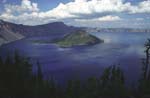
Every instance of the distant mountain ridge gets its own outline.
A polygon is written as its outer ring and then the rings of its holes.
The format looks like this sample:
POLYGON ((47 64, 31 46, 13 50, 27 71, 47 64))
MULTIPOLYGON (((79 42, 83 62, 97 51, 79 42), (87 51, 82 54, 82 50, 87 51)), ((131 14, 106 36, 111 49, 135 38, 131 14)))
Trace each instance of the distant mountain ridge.
POLYGON ((16 24, 8 22, 1 20, 0 21, 0 45, 3 44, 17 40, 21 39, 25 37, 41 36, 45 36, 58 35, 63 35, 69 32, 71 32, 75 30, 80 29, 72 26, 68 26, 66 25, 62 22, 55 22, 47 24, 34 26, 29 26, 20 24, 16 24))
POLYGON ((55 22, 47 24, 34 26, 29 26, 20 24, 16 24, 8 22, 1 20, 1 22, 4 26, 5 25, 9 26, 9 29, 13 32, 18 32, 26 37, 37 36, 46 36, 58 34, 63 34, 69 32, 71 32, 77 29, 76 27, 70 26, 65 25, 63 22, 55 22))
POLYGON ((41 25, 33 26, 29 26, 20 24, 16 24, 8 22, 1 20, 0 21, 0 45, 3 44, 17 40, 27 37, 42 36, 47 36, 60 35, 58 36, 62 35, 69 34, 67 33, 73 32, 77 30, 81 30, 81 29, 86 31, 87 32, 104 32, 102 33, 107 32, 150 32, 150 29, 139 29, 117 28, 88 28, 69 26, 65 24, 62 22, 55 22, 41 25))
POLYGON ((85 26, 84 30, 86 30, 88 32, 104 32, 102 33, 107 32, 111 33, 120 32, 125 32, 134 33, 132 32, 137 33, 139 33, 137 32, 142 33, 143 32, 150 33, 150 29, 146 29, 134 28, 86 28, 85 26))

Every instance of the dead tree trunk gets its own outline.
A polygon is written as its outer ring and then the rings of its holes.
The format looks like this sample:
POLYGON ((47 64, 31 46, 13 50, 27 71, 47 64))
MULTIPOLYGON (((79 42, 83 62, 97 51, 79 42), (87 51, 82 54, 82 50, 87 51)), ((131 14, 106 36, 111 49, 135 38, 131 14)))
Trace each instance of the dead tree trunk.
POLYGON ((146 49, 145 51, 146 57, 144 60, 146 61, 143 61, 144 67, 145 65, 144 70, 144 79, 146 79, 147 80, 149 76, 148 77, 149 73, 149 68, 150 60, 149 62, 150 58, 150 39, 148 39, 148 43, 147 41, 145 45, 146 49))

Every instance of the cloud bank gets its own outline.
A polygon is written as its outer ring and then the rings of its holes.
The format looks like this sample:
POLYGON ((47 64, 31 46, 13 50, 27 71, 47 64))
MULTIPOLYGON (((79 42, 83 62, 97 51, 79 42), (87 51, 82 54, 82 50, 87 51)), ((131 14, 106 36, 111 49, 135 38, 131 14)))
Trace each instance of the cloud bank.
MULTIPOLYGON (((37 25, 55 21, 63 21, 73 25, 76 24, 80 25, 88 23, 88 25, 96 21, 101 23, 104 22, 117 22, 126 20, 122 15, 127 16, 139 14, 150 14, 150 0, 148 0, 142 1, 135 5, 131 4, 130 2, 126 2, 123 0, 74 0, 73 2, 65 3, 67 4, 60 3, 57 7, 44 12, 39 9, 38 4, 29 0, 22 0, 21 4, 19 5, 14 5, 6 4, 5 7, 5 11, 0 15, 0 19, 6 20, 12 22, 28 25, 37 25)), ((135 21, 142 20, 140 16, 138 20, 135 19, 135 21)))

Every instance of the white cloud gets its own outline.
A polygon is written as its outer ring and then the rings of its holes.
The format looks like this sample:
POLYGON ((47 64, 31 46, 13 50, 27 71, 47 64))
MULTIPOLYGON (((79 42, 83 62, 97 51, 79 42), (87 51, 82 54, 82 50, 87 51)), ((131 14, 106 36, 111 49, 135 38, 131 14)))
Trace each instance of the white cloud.
POLYGON ((117 21, 122 19, 118 16, 113 16, 107 15, 109 16, 106 16, 98 18, 99 21, 117 21))
POLYGON ((150 0, 147 0, 139 2, 137 5, 133 5, 129 2, 124 2, 124 0, 74 0, 73 2, 65 3, 67 4, 60 3, 57 7, 47 11, 43 12, 38 8, 38 4, 30 1, 31 0, 22 0, 21 4, 19 5, 14 5, 6 4, 5 7, 5 12, 4 12, 0 15, 0 19, 2 19, 13 22, 20 23, 28 25, 34 25, 48 23, 48 22, 64 20, 69 19, 69 21, 86 21, 91 22, 96 21, 100 22, 105 21, 110 22, 114 21, 123 20, 118 16, 117 15, 122 13, 127 15, 131 14, 142 13, 150 13, 150 0), (94 17, 90 17, 92 16, 94 16, 94 17), (88 18, 89 20, 86 19, 88 18))
POLYGON ((119 16, 115 16, 107 15, 108 16, 103 16, 98 18, 88 19, 75 19, 75 21, 80 22, 101 22, 106 21, 104 22, 117 21, 122 20, 119 16))
POLYGON ((39 11, 38 4, 37 3, 33 3, 29 0, 22 0, 21 5, 16 5, 6 4, 5 6, 5 10, 6 12, 4 13, 12 13, 10 14, 19 13, 20 14, 26 12, 35 12, 39 11))
POLYGON ((51 11, 56 12, 64 12, 68 14, 68 15, 72 15, 89 14, 95 14, 100 13, 98 14, 105 13, 119 13, 124 12, 133 14, 134 13, 150 13, 150 0, 148 0, 141 2, 137 5, 133 5, 129 2, 124 3, 123 0, 74 0, 76 1, 65 4, 60 4, 60 5, 51 11))
MULTIPOLYGON (((78 17, 74 15, 69 13, 67 10, 68 10, 68 7, 65 5, 61 3, 57 6, 59 7, 57 7, 52 10, 48 11, 44 13, 42 13, 49 17, 52 17, 58 19, 71 18, 78 17)), ((40 14, 41 14, 41 13, 40 12, 40 14)))
POLYGON ((119 21, 124 20, 122 19, 118 16, 106 15, 108 16, 97 17, 99 18, 87 19, 75 19, 72 23, 68 23, 69 25, 72 24, 76 26, 91 27, 97 27, 101 26, 105 24, 107 24, 107 27, 110 26, 110 22, 111 24, 111 26, 115 26, 115 24, 112 25, 112 23, 117 22, 121 22, 119 21))
POLYGON ((147 1, 140 2, 138 6, 133 9, 133 13, 150 13, 150 0, 145 0, 147 1))

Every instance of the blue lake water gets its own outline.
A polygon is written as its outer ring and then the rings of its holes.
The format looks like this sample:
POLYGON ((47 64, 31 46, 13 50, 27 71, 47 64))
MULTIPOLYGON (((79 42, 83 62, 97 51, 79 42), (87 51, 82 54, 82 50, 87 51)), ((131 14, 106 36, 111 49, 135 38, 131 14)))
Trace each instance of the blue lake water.
MULTIPOLYGON (((123 69, 125 75, 128 83, 136 82, 140 74, 140 70, 142 65, 141 60, 144 56, 144 44, 147 39, 150 38, 150 33, 129 33, 123 32, 121 33, 91 33, 94 35, 102 39, 104 39, 105 43, 89 46, 84 46, 69 48, 61 48, 54 44, 36 44, 31 42, 31 40, 35 40, 40 39, 49 40, 53 38, 54 37, 44 37, 30 38, 17 41, 0 47, 0 55, 4 57, 4 56, 8 55, 7 54, 9 50, 9 54, 13 54, 14 50, 18 49, 22 56, 23 55, 31 58, 32 59, 32 63, 35 64, 37 60, 39 60, 42 66, 43 72, 45 77, 47 78, 50 76, 56 77, 55 78, 58 83, 64 83, 66 80, 71 79, 75 79, 79 78, 82 80, 86 79, 86 78, 94 76, 99 77, 103 71, 103 69, 107 67, 112 65, 116 65, 116 64, 123 69)), ((34 65, 34 69, 33 72, 37 69, 34 65)))

